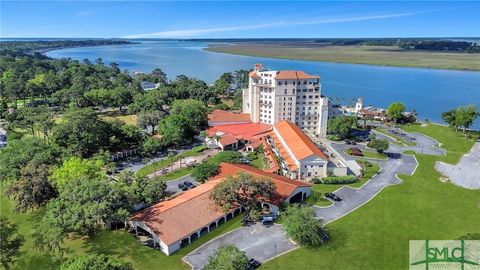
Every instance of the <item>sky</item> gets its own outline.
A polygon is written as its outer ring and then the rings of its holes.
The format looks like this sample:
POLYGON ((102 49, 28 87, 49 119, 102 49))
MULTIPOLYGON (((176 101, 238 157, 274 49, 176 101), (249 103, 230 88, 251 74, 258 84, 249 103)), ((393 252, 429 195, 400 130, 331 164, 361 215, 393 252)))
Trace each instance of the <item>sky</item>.
POLYGON ((290 1, 245 1, 241 2, 229 1, 217 2, 185 1, 61 1, 1 1, 0 2, 0 37, 5 38, 170 38, 333 38, 378 37, 480 37, 480 2, 444 1, 440 2, 426 1, 381 2, 377 1, 364 2, 360 1, 310 1, 306 2, 290 1))

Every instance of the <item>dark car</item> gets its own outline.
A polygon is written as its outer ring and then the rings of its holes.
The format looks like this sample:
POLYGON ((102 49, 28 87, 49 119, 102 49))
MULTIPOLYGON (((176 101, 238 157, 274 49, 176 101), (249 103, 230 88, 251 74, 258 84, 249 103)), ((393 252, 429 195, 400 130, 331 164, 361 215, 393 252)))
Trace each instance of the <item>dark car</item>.
POLYGON ((190 189, 195 187, 196 186, 192 183, 188 181, 184 181, 186 182, 182 183, 190 189))
POLYGON ((185 186, 184 183, 178 183, 178 188, 183 190, 185 186))
POLYGON ((248 262, 248 269, 255 269, 259 267, 260 267, 261 263, 258 261, 254 259, 250 259, 248 262))
POLYGON ((335 201, 342 201, 342 199, 333 193, 327 193, 326 192, 325 197, 331 199, 335 201))
POLYGON ((346 139, 345 144, 349 145, 353 143, 352 142, 348 140, 347 141, 346 139))
POLYGON ((354 145, 358 144, 354 141, 351 141, 352 146, 353 145, 354 145))

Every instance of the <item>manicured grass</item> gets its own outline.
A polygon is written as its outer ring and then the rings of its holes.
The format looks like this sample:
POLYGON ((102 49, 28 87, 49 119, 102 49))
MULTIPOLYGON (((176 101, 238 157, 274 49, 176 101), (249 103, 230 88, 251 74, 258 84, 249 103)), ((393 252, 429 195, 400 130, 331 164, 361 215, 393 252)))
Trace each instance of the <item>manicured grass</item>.
POLYGON ((399 145, 414 146, 417 144, 407 141, 401 137, 397 135, 389 133, 383 128, 376 128, 375 130, 381 133, 391 137, 397 140, 395 144, 399 145))
MULTIPOLYGON (((145 176, 149 174, 153 173, 169 166, 176 161, 177 161, 183 158, 195 156, 199 156, 205 150, 204 146, 198 146, 191 149, 174 156, 174 157, 170 158, 166 158, 152 163, 145 166, 138 170, 136 174, 140 176, 145 176)), ((188 174, 187 172, 185 175, 188 174)))
MULTIPOLYGON (((441 143, 441 148, 447 149, 448 154, 444 161, 452 164, 456 163, 460 160, 461 156, 470 150, 475 142, 475 139, 464 139, 464 134, 461 132, 448 127, 436 124, 429 124, 423 127, 419 124, 411 124, 400 127, 404 130, 408 132, 417 132, 422 133, 435 139, 441 143)), ((480 135, 478 132, 470 132, 469 135, 475 138, 480 135)))
MULTIPOLYGON (((84 255, 96 252, 108 255, 113 255, 133 262, 135 269, 142 270, 152 269, 165 270, 175 269, 184 270, 191 268, 180 259, 204 243, 218 236, 241 226, 241 215, 222 225, 213 231, 200 238, 188 246, 178 251, 170 256, 165 255, 159 251, 143 246, 135 237, 124 230, 103 230, 92 239, 76 235, 72 235, 65 241, 64 245, 65 253, 67 257, 84 255)), ((25 236, 26 241, 22 248, 22 252, 18 262, 14 269, 27 269, 31 270, 58 269, 58 264, 48 255, 42 254, 34 248, 33 240, 30 236, 32 231, 36 226, 40 226, 39 221, 42 210, 33 213, 17 214, 12 211, 12 202, 7 198, 2 195, 0 199, 1 206, 0 211, 1 215, 6 216, 18 225, 20 233, 25 236)))
POLYGON ((256 157, 258 158, 252 160, 250 165, 255 167, 259 169, 265 169, 265 165, 264 158, 262 154, 260 154, 256 157))
POLYGON ((209 47, 205 50, 216 52, 253 56, 285 59, 330 62, 379 65, 449 69, 472 70, 480 70, 480 55, 478 54, 447 52, 437 52, 404 50, 394 46, 303 46, 300 44, 291 45, 278 43, 255 43, 244 43, 222 46, 209 47))
POLYGON ((193 168, 191 167, 183 167, 185 168, 178 169, 170 173, 156 177, 158 179, 165 181, 175 180, 176 179, 187 175, 192 173, 193 168))
POLYGON ((331 201, 323 197, 324 195, 317 191, 313 190, 311 195, 307 198, 306 203, 312 205, 320 206, 323 207, 328 206, 333 204, 331 201))
POLYGON ((389 159, 388 158, 388 156, 384 153, 380 153, 380 154, 376 152, 372 151, 368 151, 364 150, 362 152, 363 156, 355 156, 348 154, 346 150, 344 150, 344 152, 345 154, 353 157, 374 159, 385 160, 389 159))
POLYGON ((383 190, 372 200, 353 212, 327 225, 331 235, 331 240, 326 246, 318 248, 300 248, 264 264, 261 269, 395 269, 408 269, 408 250, 409 240, 420 239, 457 239, 469 233, 479 233, 480 217, 479 213, 480 191, 469 190, 458 187, 450 183, 443 183, 439 180, 440 174, 434 170, 434 163, 438 160, 447 161, 458 160, 459 156, 467 152, 473 144, 473 140, 465 140, 447 128, 434 126, 426 128, 431 136, 444 143, 448 153, 446 157, 416 154, 419 165, 414 175, 401 175, 402 184, 388 187, 383 190))

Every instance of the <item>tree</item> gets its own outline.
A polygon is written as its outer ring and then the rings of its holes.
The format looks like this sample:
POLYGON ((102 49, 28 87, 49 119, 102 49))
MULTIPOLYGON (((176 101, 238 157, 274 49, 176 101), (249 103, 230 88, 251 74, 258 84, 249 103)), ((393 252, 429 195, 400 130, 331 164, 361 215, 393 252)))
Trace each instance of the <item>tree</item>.
POLYGON ((165 85, 168 83, 167 76, 160 68, 157 68, 153 70, 152 69, 151 76, 153 76, 155 82, 160 84, 165 85))
POLYGON ((387 115, 391 120, 392 118, 395 125, 399 119, 402 117, 403 113, 405 110, 405 106, 403 103, 395 102, 394 101, 387 109, 387 115))
POLYGON ((323 228, 322 221, 316 218, 316 215, 312 208, 307 206, 301 205, 292 205, 287 208, 285 212, 284 228, 288 236, 301 245, 313 247, 320 246, 328 239, 328 235, 325 229, 323 228))
POLYGON ((143 143, 140 150, 143 156, 145 156, 150 157, 155 155, 164 148, 164 144, 162 140, 152 137, 148 137, 143 143))
POLYGON ((441 114, 442 119, 451 127, 458 128, 457 126, 456 117, 456 109, 454 109, 449 111, 448 111, 441 114))
POLYGON ((65 262, 60 266, 60 270, 89 270, 93 269, 98 270, 134 270, 133 265, 129 262, 113 257, 107 257, 106 255, 94 254, 89 254, 91 255, 77 257, 69 260, 65 262))
POLYGON ((248 216, 251 209, 255 207, 260 201, 260 199, 267 201, 275 196, 276 190, 275 184, 269 178, 263 178, 255 179, 251 174, 243 173, 239 173, 236 177, 228 176, 227 179, 216 185, 210 195, 210 197, 216 204, 221 206, 225 212, 229 211, 232 207, 239 205, 245 207, 248 216))
POLYGON ((473 105, 470 105, 466 106, 462 106, 457 108, 455 114, 455 121, 457 126, 463 128, 463 132, 466 137, 466 132, 468 128, 472 125, 475 120, 480 114, 476 109, 477 108, 473 105))
POLYGON ((231 73, 223 73, 220 77, 220 78, 216 80, 213 87, 218 95, 224 95, 228 94, 228 90, 230 89, 230 85, 231 85, 233 81, 233 77, 231 73))
POLYGON ((208 113, 207 109, 204 104, 200 101, 191 99, 185 100, 174 100, 170 113, 179 115, 186 119, 187 123, 192 130, 197 134, 208 126, 208 113))
POLYGON ((128 110, 131 112, 136 113, 144 111, 163 111, 163 105, 165 105, 167 99, 165 95, 166 93, 158 89, 154 89, 147 92, 141 93, 136 94, 133 99, 133 103, 128 106, 128 110))
POLYGON ((51 199, 57 197, 57 190, 52 186, 48 180, 48 176, 50 172, 50 166, 43 164, 39 164, 35 162, 31 162, 21 169, 21 175, 20 179, 12 183, 8 188, 6 193, 15 201, 15 206, 16 210, 22 212, 43 206, 51 199))
POLYGON ((79 178, 86 179, 86 181, 92 181, 101 178, 106 179, 105 173, 102 170, 103 162, 98 159, 85 159, 77 157, 73 157, 64 161, 62 165, 53 169, 51 175, 49 179, 56 187, 61 188, 68 183, 73 181, 79 178))
POLYGON ((139 127, 151 132, 151 136, 155 134, 155 130, 158 125, 163 118, 165 117, 166 113, 162 111, 146 111, 139 113, 137 119, 137 124, 139 127))
POLYGON ((152 179, 146 179, 145 184, 141 192, 141 200, 146 203, 150 204, 158 202, 162 200, 166 197, 167 193, 166 191, 167 187, 166 182, 159 178, 154 178, 152 179))
POLYGON ((109 146, 109 138, 111 131, 109 124, 99 119, 95 113, 91 108, 86 109, 70 110, 64 117, 64 121, 53 128, 53 141, 59 145, 70 150, 74 154, 84 157, 89 156, 101 149, 109 146))
POLYGON ((378 153, 382 153, 389 148, 389 144, 388 140, 384 139, 378 139, 374 136, 372 136, 371 140, 368 144, 367 143, 368 147, 375 149, 378 153))
POLYGON ((192 172, 191 176, 197 181, 202 183, 206 182, 209 178, 219 173, 219 168, 218 164, 214 164, 206 162, 203 162, 195 167, 192 172))
POLYGON ((0 216, 0 261, 4 269, 9 269, 14 263, 19 254, 19 250, 24 241, 23 237, 18 233, 17 225, 11 222, 4 216, 0 216))
POLYGON ((191 128, 188 120, 184 117, 180 115, 172 114, 162 120, 160 124, 160 128, 162 139, 166 145, 173 145, 177 146, 189 144, 192 141, 194 132, 191 128))
POLYGON ((335 134, 341 139, 347 138, 350 133, 351 129, 356 126, 357 120, 355 117, 351 116, 340 116, 333 118, 328 121, 327 130, 328 134, 335 134))
POLYGON ((206 265, 202 268, 205 270, 241 270, 247 269, 248 265, 248 258, 245 253, 246 252, 241 251, 233 245, 228 245, 219 248, 214 254, 208 257, 208 261, 206 265))
POLYGON ((0 180, 11 179, 16 179, 20 174, 20 169, 32 161, 36 162, 37 164, 54 165, 60 160, 62 153, 56 144, 48 144, 39 138, 37 137, 27 136, 19 139, 14 139, 9 141, 6 147, 1 150, 0 159, 0 180))
POLYGON ((204 139, 204 147, 207 148, 207 145, 208 135, 207 131, 204 130, 200 132, 200 136, 204 139))
POLYGON ((76 232, 82 234, 86 234, 90 237, 94 236, 96 226, 103 224, 108 225, 115 222, 123 222, 128 218, 129 198, 125 192, 113 183, 105 179, 101 178, 93 179, 78 178, 66 183, 62 188, 58 197, 50 201, 47 205, 47 210, 44 217, 45 222, 44 226, 51 226, 59 228, 64 232, 76 232))

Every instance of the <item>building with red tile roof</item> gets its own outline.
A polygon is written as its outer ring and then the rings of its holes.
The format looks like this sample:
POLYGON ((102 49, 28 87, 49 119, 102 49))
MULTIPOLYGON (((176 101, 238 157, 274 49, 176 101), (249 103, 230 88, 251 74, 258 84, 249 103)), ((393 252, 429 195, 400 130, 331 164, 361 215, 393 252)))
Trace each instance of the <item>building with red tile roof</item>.
POLYGON ((243 165, 222 163, 220 166, 220 173, 209 181, 185 192, 178 196, 166 201, 158 203, 134 214, 128 224, 136 230, 140 229, 149 233, 153 238, 155 245, 159 246, 162 252, 169 255, 188 244, 193 240, 207 233, 238 214, 243 210, 240 206, 226 213, 210 199, 209 195, 213 188, 227 177, 231 175, 236 175, 241 172, 251 174, 257 178, 264 177, 270 179, 276 185, 276 196, 271 200, 262 204, 271 208, 272 212, 278 211, 278 205, 282 202, 298 202, 302 201, 311 194, 311 185, 304 182, 289 179, 285 177, 263 171, 249 166, 243 165))
POLYGON ((272 126, 270 125, 258 123, 241 123, 239 124, 233 124, 212 126, 206 130, 208 138, 207 140, 207 144, 214 147, 218 147, 224 150, 228 149, 232 149, 236 150, 241 146, 258 140, 264 136, 268 132, 272 131, 272 126), (215 138, 217 135, 219 138, 218 143, 215 138))
POLYGON ((253 71, 249 72, 249 83, 247 89, 243 89, 242 98, 243 103, 242 108, 243 113, 249 114, 252 122, 257 123, 275 124, 283 120, 287 120, 299 126, 302 130, 306 130, 320 137, 326 137, 326 133, 328 117, 328 99, 321 94, 320 76, 316 75, 310 75, 303 71, 291 70, 285 70, 277 71, 265 69, 262 64, 256 64, 253 71))
POLYGON ((225 125, 230 124, 234 124, 251 123, 250 115, 246 113, 235 113, 222 110, 215 110, 209 114, 208 117, 208 122, 209 126, 225 125))
POLYGON ((313 178, 321 178, 327 176, 327 171, 329 163, 329 159, 308 136, 303 133, 298 126, 290 122, 283 120, 274 125, 273 130, 266 140, 275 154, 280 158, 280 166, 283 170, 285 174, 292 178, 296 179, 309 180, 313 178))

